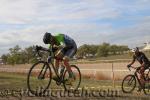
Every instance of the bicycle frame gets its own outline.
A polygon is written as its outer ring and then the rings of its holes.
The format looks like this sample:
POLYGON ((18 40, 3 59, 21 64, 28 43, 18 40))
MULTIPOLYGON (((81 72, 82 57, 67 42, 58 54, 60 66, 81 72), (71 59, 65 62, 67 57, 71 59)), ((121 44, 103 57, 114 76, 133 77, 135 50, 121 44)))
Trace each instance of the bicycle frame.
MULTIPOLYGON (((49 49, 51 50, 42 50, 45 51, 49 52, 49 56, 47 57, 47 61, 45 61, 49 64, 51 64, 55 74, 58 78, 60 81, 62 77, 58 75, 58 73, 56 67, 55 68, 54 64, 53 62, 52 64, 53 60, 57 60, 55 56, 54 55, 54 51, 53 53, 52 48, 49 49)), ((40 77, 43 71, 44 70, 45 68, 44 74, 42 75, 44 76, 47 70, 47 67, 46 70, 45 67, 46 66, 43 66, 41 71, 40 72, 39 76, 38 77, 38 78, 42 78, 40 77)), ((41 58, 41 56, 38 50, 37 52, 38 56, 41 58)), ((62 59, 58 59, 62 62, 64 61, 62 59)), ((61 64, 61 66, 65 66, 63 65, 61 64)), ((41 60, 42 59, 40 59, 40 60, 41 60)))
MULTIPOLYGON (((52 60, 49 62, 47 63, 51 63, 51 64, 54 71, 56 76, 60 79, 62 78, 58 75, 58 74, 57 70, 53 63, 50 62, 52 62, 52 60)), ((55 58, 56 57, 52 58, 55 59, 55 58)))
MULTIPOLYGON (((132 66, 130 67, 136 70, 134 73, 134 75, 138 81, 138 82, 140 85, 141 87, 141 82, 139 78, 137 73, 141 74, 137 71, 139 71, 139 67, 137 67, 137 68, 132 66)), ((148 68, 148 73, 147 73, 145 77, 144 75, 144 81, 147 82, 148 81, 149 83, 149 80, 145 80, 150 77, 148 77, 148 76, 150 72, 150 68, 148 68)), ((128 69, 131 71, 129 67, 128 69)))

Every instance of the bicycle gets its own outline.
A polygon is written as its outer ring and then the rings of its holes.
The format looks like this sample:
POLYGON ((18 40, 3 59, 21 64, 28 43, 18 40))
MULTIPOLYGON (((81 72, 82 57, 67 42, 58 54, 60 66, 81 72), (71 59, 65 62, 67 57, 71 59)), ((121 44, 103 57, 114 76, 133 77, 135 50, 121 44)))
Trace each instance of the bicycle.
MULTIPOLYGON (((53 69, 54 74, 55 74, 58 79, 59 80, 55 80, 57 85, 59 85, 63 84, 65 91, 72 89, 74 91, 78 89, 80 85, 81 81, 81 73, 79 68, 75 65, 71 65, 71 68, 73 72, 75 77, 74 76, 74 81, 72 85, 68 84, 66 84, 68 80, 69 76, 67 69, 65 68, 63 64, 61 63, 61 67, 63 67, 63 69, 60 74, 58 73, 56 68, 53 63, 54 59, 56 59, 56 56, 55 58, 54 53, 52 49, 48 50, 38 50, 36 49, 36 52, 39 57, 40 57, 38 62, 34 64, 33 65, 30 69, 28 73, 27 80, 27 86, 29 90, 31 93, 36 95, 39 94, 45 93, 49 87, 52 79, 52 70, 50 69, 53 69), (42 60, 41 57, 40 51, 46 51, 50 54, 49 55, 47 59, 47 61, 42 60)), ((63 60, 62 59, 58 59, 62 61, 60 62, 63 62, 63 60)), ((35 47, 37 48, 38 46, 35 47)))
POLYGON ((131 66, 132 67, 128 68, 130 72, 132 70, 129 68, 133 68, 135 70, 134 74, 130 74, 124 77, 124 78, 122 82, 122 91, 125 93, 132 93, 135 88, 137 84, 136 83, 136 79, 138 83, 139 83, 140 89, 141 87, 145 95, 150 95, 150 73, 149 75, 150 71, 150 66, 144 73, 144 86, 142 87, 140 79, 138 77, 138 73, 140 72, 138 72, 140 68, 141 67, 136 67, 138 68, 131 66))

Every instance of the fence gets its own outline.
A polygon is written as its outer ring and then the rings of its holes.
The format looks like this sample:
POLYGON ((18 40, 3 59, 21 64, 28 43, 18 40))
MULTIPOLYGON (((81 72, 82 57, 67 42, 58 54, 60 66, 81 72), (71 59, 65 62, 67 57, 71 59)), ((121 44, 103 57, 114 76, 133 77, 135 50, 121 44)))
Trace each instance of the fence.
MULTIPOLYGON (((102 64, 98 63, 100 64, 77 64, 77 66, 79 66, 83 79, 84 77, 86 78, 90 78, 94 80, 111 80, 113 88, 114 86, 115 88, 115 81, 121 80, 125 77, 124 76, 130 73, 133 73, 131 72, 125 67, 128 64, 126 63, 100 63, 102 64)), ((29 70, 30 67, 26 67, 28 68, 24 67, 25 68, 20 67, 21 68, 17 67, 6 67, 2 66, 4 67, 0 67, 0 72, 6 72, 21 73, 25 73, 27 74, 29 70)))

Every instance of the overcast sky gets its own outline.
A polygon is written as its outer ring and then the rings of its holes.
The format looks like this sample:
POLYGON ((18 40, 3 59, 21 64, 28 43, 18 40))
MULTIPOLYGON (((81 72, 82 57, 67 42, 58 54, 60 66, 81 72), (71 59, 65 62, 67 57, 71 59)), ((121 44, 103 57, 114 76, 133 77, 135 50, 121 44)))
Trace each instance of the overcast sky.
POLYGON ((72 37, 77 42, 78 46, 85 44, 97 44, 105 42, 108 42, 112 44, 118 44, 129 45, 129 47, 134 47, 139 45, 143 45, 144 42, 150 41, 150 0, 0 0, 0 55, 8 52, 8 49, 13 47, 18 44, 22 47, 27 47, 31 45, 44 45, 42 41, 42 37, 45 32, 50 32, 54 34, 60 32, 58 33, 63 33, 68 35, 72 37))

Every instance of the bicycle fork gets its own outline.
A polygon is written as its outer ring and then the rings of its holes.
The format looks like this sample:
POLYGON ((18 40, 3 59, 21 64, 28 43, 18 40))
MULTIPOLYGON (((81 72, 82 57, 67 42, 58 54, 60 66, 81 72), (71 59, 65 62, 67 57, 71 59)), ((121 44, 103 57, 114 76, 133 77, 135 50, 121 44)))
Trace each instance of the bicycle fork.
POLYGON ((49 67, 45 66, 47 64, 44 64, 38 76, 38 79, 44 79, 45 77, 46 72, 48 68, 49 67))
POLYGON ((131 85, 134 79, 135 78, 132 78, 128 81, 128 85, 131 85))

